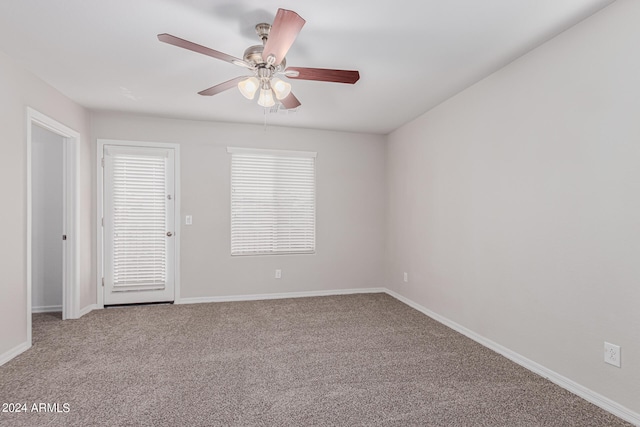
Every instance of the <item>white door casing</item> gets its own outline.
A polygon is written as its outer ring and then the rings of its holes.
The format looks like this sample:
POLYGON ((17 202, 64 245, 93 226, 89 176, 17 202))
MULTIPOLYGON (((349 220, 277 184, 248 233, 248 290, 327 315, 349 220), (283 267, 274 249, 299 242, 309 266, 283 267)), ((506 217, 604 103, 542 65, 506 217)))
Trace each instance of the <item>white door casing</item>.
POLYGON ((80 307, 80 229, 79 225, 80 209, 79 197, 80 190, 78 177, 80 160, 80 133, 30 107, 26 107, 26 114, 27 208, 26 257, 27 299, 27 341, 30 348, 32 340, 32 197, 32 134, 33 126, 37 125, 58 135, 64 139, 63 150, 63 211, 64 223, 63 232, 68 238, 64 241, 63 258, 63 302, 62 315, 63 319, 72 319, 79 318, 81 314, 80 307))
POLYGON ((109 145, 103 145, 103 281, 103 301, 104 305, 152 302, 175 301, 176 230, 175 149, 165 147, 109 145))

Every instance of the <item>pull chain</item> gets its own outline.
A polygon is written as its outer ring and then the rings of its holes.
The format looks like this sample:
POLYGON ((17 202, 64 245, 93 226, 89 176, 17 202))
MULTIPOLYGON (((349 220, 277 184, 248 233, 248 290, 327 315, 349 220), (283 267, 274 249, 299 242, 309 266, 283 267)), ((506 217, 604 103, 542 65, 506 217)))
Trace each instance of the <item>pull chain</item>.
POLYGON ((267 129, 267 109, 266 106, 263 110, 264 114, 264 130, 266 133, 267 129))

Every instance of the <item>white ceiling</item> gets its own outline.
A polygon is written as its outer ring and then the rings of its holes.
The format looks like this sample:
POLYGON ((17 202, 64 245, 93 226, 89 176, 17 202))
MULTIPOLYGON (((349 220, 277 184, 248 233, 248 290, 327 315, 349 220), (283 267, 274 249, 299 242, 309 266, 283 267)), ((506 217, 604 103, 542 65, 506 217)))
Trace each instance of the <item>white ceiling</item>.
POLYGON ((212 97, 196 95, 199 91, 247 72, 243 68, 159 42, 155 36, 165 32, 241 58, 245 47, 259 43, 253 27, 260 22, 272 22, 278 7, 294 10, 307 21, 287 57, 288 66, 358 69, 362 77, 356 85, 290 80, 294 92, 302 104, 296 113, 268 114, 268 124, 386 134, 488 75, 540 44, 609 4, 614 0, 397 0, 391 1, 339 0, 307 1, 279 0, 1 0, 0 5, 0 50, 81 105, 90 109, 123 111, 167 117, 262 124, 265 118, 262 109, 233 89, 212 97))

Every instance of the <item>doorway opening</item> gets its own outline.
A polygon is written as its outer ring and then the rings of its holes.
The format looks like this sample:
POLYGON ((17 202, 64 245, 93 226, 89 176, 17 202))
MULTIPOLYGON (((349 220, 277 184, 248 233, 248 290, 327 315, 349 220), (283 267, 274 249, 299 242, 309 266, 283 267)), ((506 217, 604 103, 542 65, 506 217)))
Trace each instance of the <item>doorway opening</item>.
POLYGON ((53 311, 57 309, 62 312, 62 320, 79 318, 80 293, 79 284, 79 242, 78 205, 79 133, 31 108, 27 108, 27 243, 27 329, 29 346, 32 341, 32 312, 53 311))
POLYGON ((55 312, 62 312, 63 302, 63 253, 64 237, 63 215, 64 211, 63 178, 63 158, 64 138, 57 134, 33 123, 31 152, 32 166, 31 172, 32 182, 32 274, 31 278, 32 298, 32 313, 55 312))

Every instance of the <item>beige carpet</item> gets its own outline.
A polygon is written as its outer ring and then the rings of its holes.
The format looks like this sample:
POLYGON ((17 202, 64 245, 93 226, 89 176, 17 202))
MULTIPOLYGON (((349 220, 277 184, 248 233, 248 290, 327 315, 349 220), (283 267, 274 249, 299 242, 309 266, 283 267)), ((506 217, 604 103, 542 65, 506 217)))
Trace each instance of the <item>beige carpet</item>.
POLYGON ((78 320, 62 322, 56 314, 34 314, 34 347, 0 368, 0 402, 27 403, 27 413, 0 413, 0 425, 5 426, 466 426, 623 426, 628 424, 384 294, 369 294, 265 301, 131 307, 94 311, 78 320), (59 404, 59 412, 31 412, 33 403, 59 404))

